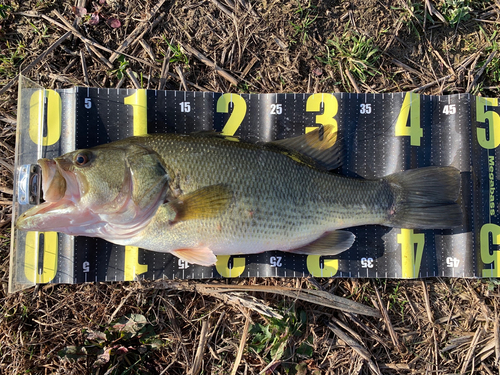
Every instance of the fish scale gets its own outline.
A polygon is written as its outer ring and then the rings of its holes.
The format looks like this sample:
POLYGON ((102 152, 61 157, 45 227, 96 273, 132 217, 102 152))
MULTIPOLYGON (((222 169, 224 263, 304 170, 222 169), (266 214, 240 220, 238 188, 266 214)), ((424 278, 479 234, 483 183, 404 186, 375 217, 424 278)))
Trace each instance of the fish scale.
POLYGON ((147 243, 146 247, 171 248, 181 248, 186 244, 197 246, 205 242, 211 244, 210 248, 217 254, 249 253, 264 245, 267 249, 285 250, 294 249, 310 242, 328 231, 340 228, 366 224, 380 224, 388 217, 387 211, 392 201, 392 194, 389 188, 381 182, 345 178, 312 168, 280 153, 270 151, 267 147, 213 137, 188 137, 180 135, 163 135, 145 138, 145 144, 160 155, 171 174, 181 176, 180 189, 187 194, 205 186, 227 184, 234 195, 230 207, 213 218, 206 220, 197 220, 174 225, 160 238, 156 234, 166 228, 174 213, 159 213, 144 234, 139 244, 147 243), (185 183, 185 176, 191 176, 185 183))

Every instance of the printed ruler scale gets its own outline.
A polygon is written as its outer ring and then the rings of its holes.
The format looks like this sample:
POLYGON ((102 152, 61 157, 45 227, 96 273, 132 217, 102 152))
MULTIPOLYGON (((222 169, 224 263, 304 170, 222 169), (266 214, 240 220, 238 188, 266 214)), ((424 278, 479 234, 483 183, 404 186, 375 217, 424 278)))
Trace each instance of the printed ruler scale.
POLYGON ((414 93, 372 94, 323 93, 309 94, 244 94, 117 89, 77 88, 61 90, 45 90, 22 77, 20 91, 16 161, 14 219, 40 200, 40 177, 35 163, 41 157, 52 158, 78 148, 86 148, 135 135, 166 132, 183 133, 212 130, 254 142, 265 142, 299 135, 323 125, 336 125, 346 149, 346 160, 337 172, 350 177, 379 178, 398 171, 432 165, 451 165, 461 170, 462 188, 460 201, 464 214, 464 227, 451 230, 419 230, 369 226, 349 228, 357 236, 353 248, 335 257, 293 255, 275 251, 245 256, 219 256, 215 267, 205 267, 189 264, 171 255, 115 245, 99 239, 69 236, 57 233, 20 232, 14 229, 11 253, 10 292, 40 283, 71 283, 165 278, 198 279, 228 277, 357 277, 398 278, 435 277, 498 277, 500 273, 500 226, 497 187, 498 183, 497 150, 500 143, 500 112, 497 99, 476 97, 466 94, 446 96, 425 96, 414 93))

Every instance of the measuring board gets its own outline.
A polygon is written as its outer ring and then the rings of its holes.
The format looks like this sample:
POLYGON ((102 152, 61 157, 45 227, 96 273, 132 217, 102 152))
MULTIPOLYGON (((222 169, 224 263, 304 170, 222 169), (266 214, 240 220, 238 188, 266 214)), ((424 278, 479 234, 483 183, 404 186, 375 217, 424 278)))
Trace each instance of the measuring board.
POLYGON ((290 254, 274 251, 254 255, 219 256, 216 266, 206 267, 189 264, 171 255, 111 244, 101 239, 70 236, 53 232, 24 232, 12 229, 11 268, 9 290, 14 291, 40 283, 71 283, 168 278, 191 279, 249 277, 366 277, 389 278, 448 277, 498 277, 500 273, 500 226, 498 200, 498 146, 500 142, 500 112, 497 99, 477 97, 466 94, 443 96, 426 96, 413 93, 368 94, 328 93, 304 94, 243 94, 120 89, 76 88, 47 91, 23 77, 20 81, 14 188, 14 223, 18 216, 40 200, 40 175, 36 163, 39 158, 53 158, 75 149, 86 148, 136 135, 167 132, 184 133, 206 130, 214 130, 250 141, 270 141, 299 135, 323 125, 335 125, 346 146, 346 161, 335 173, 352 177, 375 179, 403 170, 434 165, 457 167, 461 172, 461 195, 459 200, 463 211, 463 227, 452 230, 418 230, 369 226, 349 228, 357 237, 352 248, 334 257, 290 254))

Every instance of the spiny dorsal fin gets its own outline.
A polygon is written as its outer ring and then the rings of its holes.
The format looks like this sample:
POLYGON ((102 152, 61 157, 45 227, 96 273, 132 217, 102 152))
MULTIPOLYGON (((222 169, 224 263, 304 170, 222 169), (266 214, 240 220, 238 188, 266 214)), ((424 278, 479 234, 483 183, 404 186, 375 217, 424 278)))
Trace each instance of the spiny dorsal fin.
POLYGON ((222 184, 217 185, 213 185, 202 188, 174 199, 168 203, 173 208, 176 213, 176 216, 174 222, 197 219, 204 219, 212 217, 218 214, 228 206, 233 196, 232 191, 226 186, 222 184))
MULTIPOLYGON (((307 133, 296 137, 271 142, 267 145, 276 146, 285 149, 294 151, 307 157, 299 160, 306 163, 311 163, 307 158, 313 159, 312 165, 317 164, 322 167, 329 170, 338 168, 343 163, 344 152, 341 141, 338 138, 337 127, 332 125, 325 125, 307 133)), ((294 158, 298 156, 291 153, 290 157, 294 158)))
POLYGON ((336 230, 337 231, 328 232, 316 240, 298 249, 289 250, 290 253, 310 255, 336 255, 350 248, 354 242, 355 238, 354 234, 348 231, 336 230))

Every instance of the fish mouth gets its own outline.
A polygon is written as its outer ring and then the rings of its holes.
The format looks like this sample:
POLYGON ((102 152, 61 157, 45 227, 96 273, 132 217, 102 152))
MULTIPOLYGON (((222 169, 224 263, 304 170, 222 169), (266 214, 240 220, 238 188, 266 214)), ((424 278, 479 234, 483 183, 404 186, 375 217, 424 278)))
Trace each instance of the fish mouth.
POLYGON ((46 230, 57 231, 61 231, 75 225, 74 219, 79 216, 74 214, 79 210, 77 206, 80 200, 80 190, 78 180, 74 173, 67 170, 68 163, 65 159, 59 158, 53 159, 41 159, 37 161, 41 167, 42 173, 42 189, 44 202, 28 210, 20 216, 16 223, 16 227, 21 230, 31 230, 42 231, 46 230))

